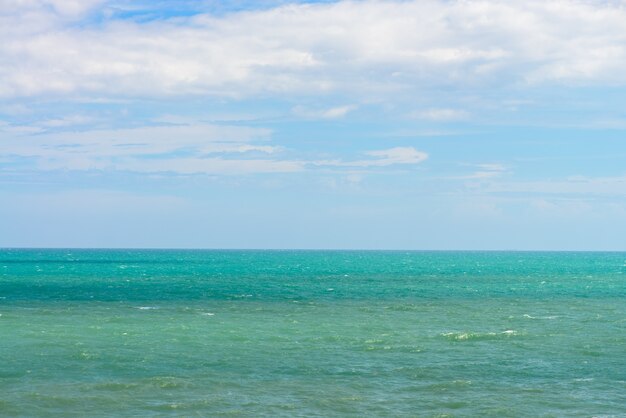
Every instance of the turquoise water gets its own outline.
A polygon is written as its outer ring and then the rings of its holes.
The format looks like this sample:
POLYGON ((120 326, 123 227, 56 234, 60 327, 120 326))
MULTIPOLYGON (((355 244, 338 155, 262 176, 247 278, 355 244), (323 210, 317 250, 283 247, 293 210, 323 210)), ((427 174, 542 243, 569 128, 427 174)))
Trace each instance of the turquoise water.
POLYGON ((626 416, 626 253, 269 251, 57 250, 0 250, 0 416, 495 416, 626 416))

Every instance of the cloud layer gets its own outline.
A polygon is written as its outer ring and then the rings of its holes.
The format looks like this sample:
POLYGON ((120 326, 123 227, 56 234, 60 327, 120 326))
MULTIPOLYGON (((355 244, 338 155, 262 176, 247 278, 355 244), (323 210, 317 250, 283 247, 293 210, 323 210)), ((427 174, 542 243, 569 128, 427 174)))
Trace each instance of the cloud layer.
POLYGON ((54 133, 46 132, 31 132, 20 126, 0 125, 0 143, 4 144, 1 162, 19 169, 86 171, 91 170, 122 171, 141 173, 166 172, 180 174, 242 175, 257 173, 287 173, 319 168, 367 168, 417 164, 426 160, 427 154, 410 147, 402 147, 366 152, 368 159, 349 161, 339 160, 325 161, 294 159, 284 148, 268 144, 271 133, 268 129, 220 125, 197 124, 193 125, 166 125, 135 128, 78 131, 54 133))
POLYGON ((600 84, 626 84, 626 10, 623 2, 575 1, 571 0, 514 2, 488 1, 346 1, 327 4, 292 4, 268 10, 233 13, 218 17, 205 14, 140 22, 106 17, 106 2, 58 0, 40 1, 5 1, 0 2, 0 63, 0 98, 46 95, 67 95, 151 97, 169 95, 226 95, 238 97, 254 94, 322 94, 326 92, 394 92, 431 86, 491 86, 557 83, 600 84))

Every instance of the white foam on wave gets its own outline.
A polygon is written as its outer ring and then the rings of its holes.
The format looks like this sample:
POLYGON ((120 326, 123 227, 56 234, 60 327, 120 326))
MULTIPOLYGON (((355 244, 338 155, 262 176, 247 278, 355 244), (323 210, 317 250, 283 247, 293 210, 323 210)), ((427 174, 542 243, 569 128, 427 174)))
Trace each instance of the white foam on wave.
POLYGON ((556 319, 559 317, 557 316, 532 316, 528 314, 524 314, 523 316, 524 318, 533 319, 538 319, 549 320, 556 319))
POLYGON ((216 314, 209 312, 204 312, 202 313, 201 314, 201 315, 206 316, 213 316, 216 314))
POLYGON ((154 310, 158 309, 158 307, 150 306, 139 306, 141 307, 137 307, 137 309, 142 310, 154 310))
POLYGON ((466 340, 470 338, 470 337, 475 334, 467 333, 461 333, 447 332, 449 333, 445 333, 441 334, 442 336, 451 338, 455 340, 466 340))
POLYGON ((450 332, 439 334, 442 336, 456 341, 475 340, 496 338, 500 336, 513 336, 520 335, 518 331, 514 330, 504 330, 506 331, 498 332, 475 333, 471 332, 450 332))

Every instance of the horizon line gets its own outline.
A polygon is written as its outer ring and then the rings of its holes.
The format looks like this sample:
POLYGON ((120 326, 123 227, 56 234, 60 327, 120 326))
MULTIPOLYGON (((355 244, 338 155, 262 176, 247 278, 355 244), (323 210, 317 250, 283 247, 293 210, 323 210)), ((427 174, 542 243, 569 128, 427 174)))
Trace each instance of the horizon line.
POLYGON ((8 247, 0 246, 0 251, 9 250, 113 250, 130 251, 134 250, 155 251, 265 251, 286 252, 290 251, 335 252, 350 252, 354 251, 369 252, 518 252, 522 253, 527 252, 543 252, 582 253, 605 252, 624 253, 626 249, 517 249, 404 249, 382 248, 378 249, 374 248, 261 248, 227 247, 223 248, 211 247, 67 247, 63 246, 45 247, 36 247, 18 246, 8 247))

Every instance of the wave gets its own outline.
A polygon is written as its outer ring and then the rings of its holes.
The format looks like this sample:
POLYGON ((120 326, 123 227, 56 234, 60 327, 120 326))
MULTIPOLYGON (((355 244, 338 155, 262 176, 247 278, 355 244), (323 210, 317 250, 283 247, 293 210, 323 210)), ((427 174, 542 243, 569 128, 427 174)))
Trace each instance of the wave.
POLYGON ((521 335, 518 331, 512 330, 506 330, 501 332, 488 332, 484 333, 476 332, 452 332, 444 333, 440 334, 441 336, 454 341, 486 340, 505 338, 521 335))
POLYGON ((523 317, 529 319, 539 319, 548 320, 557 319, 560 317, 556 316, 532 316, 528 314, 524 314, 523 317))

